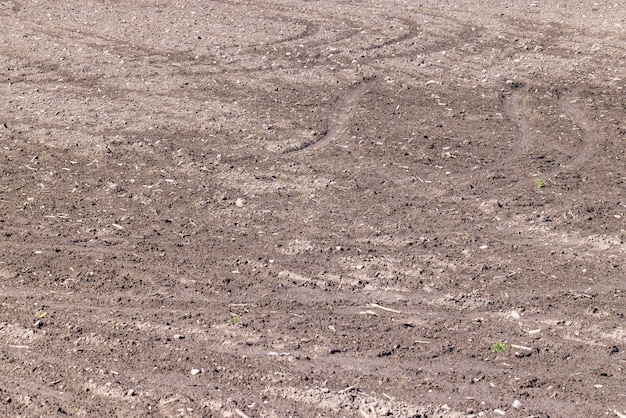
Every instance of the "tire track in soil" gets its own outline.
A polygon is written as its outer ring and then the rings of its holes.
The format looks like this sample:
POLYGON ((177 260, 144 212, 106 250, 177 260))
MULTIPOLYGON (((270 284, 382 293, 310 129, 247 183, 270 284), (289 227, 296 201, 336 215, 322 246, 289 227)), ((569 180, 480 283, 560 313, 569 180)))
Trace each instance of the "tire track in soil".
MULTIPOLYGON (((188 68, 195 68, 213 61, 213 57, 198 59, 198 52, 191 48, 182 50, 178 49, 162 50, 148 44, 130 43, 128 39, 99 33, 95 30, 83 30, 76 32, 71 28, 63 25, 53 29, 42 29, 38 25, 36 31, 49 36, 51 40, 66 39, 78 44, 82 44, 96 51, 107 51, 122 55, 136 61, 143 59, 159 60, 154 66, 177 64, 171 74, 186 76, 193 73, 188 68)), ((320 25, 312 20, 305 18, 297 18, 284 14, 274 14, 268 17, 261 8, 257 17, 261 19, 285 21, 306 28, 295 35, 273 40, 269 42, 253 43, 246 46, 244 50, 249 54, 256 53, 258 48, 270 49, 279 47, 297 41, 304 42, 305 39, 313 38, 320 32, 320 25)), ((248 68, 225 68, 220 65, 212 65, 219 69, 213 74, 244 74, 253 73, 264 70, 263 66, 248 68)), ((76 71, 55 66, 54 71, 59 72, 67 79, 75 82, 81 80, 76 78, 76 71)), ((331 42, 342 41, 351 37, 357 32, 352 30, 331 42)), ((85 86, 93 86, 93 80, 85 80, 85 86)), ((313 42, 311 46, 324 46, 323 42, 313 42)), ((47 82, 53 82, 59 78, 52 77, 48 80, 41 80, 47 82)), ((225 2, 233 7, 241 5, 233 2, 225 2)), ((198 70, 198 74, 206 74, 206 69, 198 70)), ((27 21, 30 27, 35 24, 31 21, 27 21)), ((102 75, 98 75, 97 79, 103 79, 102 75)), ((226 48, 235 48, 234 44, 226 48)), ((49 65, 47 61, 41 63, 49 65)), ((268 72, 276 70, 271 68, 268 72)))
POLYGON ((519 92, 515 91, 505 100, 504 105, 505 112, 508 117, 517 126, 518 142, 511 154, 501 165, 505 165, 520 157, 527 155, 535 141, 533 133, 532 133, 527 120, 524 116, 525 112, 523 98, 519 92))
MULTIPOLYGON (((555 167, 542 173, 547 177, 554 177, 565 172, 576 172, 593 157, 594 148, 602 139, 602 135, 590 120, 584 108, 577 104, 577 99, 570 96, 557 96, 557 103, 563 113, 579 130, 579 143, 574 150, 569 152, 569 156, 555 167)), ((617 236, 592 234, 588 235, 582 235, 575 233, 560 233, 535 230, 529 238, 516 237, 521 242, 526 241, 530 244, 540 242, 557 247, 579 248, 587 256, 592 257, 598 252, 619 256, 624 253, 625 249, 617 236)), ((506 115, 517 127, 518 142, 511 153, 502 164, 504 166, 516 160, 520 160, 529 156, 533 149, 538 148, 544 141, 554 144, 555 140, 547 138, 543 141, 535 135, 528 121, 524 100, 525 94, 515 90, 504 102, 504 107, 506 115)), ((530 231, 519 224, 514 230, 525 233, 530 231)))
MULTIPOLYGON (((13 405, 20 408, 30 416, 46 416, 53 405, 59 415, 66 415, 70 411, 80 414, 86 414, 100 412, 130 414, 133 410, 120 402, 103 403, 100 399, 84 395, 82 386, 80 390, 70 379, 63 379, 55 380, 49 373, 46 375, 48 382, 38 381, 23 367, 15 367, 10 375, 10 384, 6 385, 3 392, 5 405, 13 405), (80 407, 77 407, 75 399, 80 399, 80 407), (58 390, 59 384, 63 390, 58 390), (46 399, 42 403, 41 399, 46 399), (72 396, 67 397, 68 393, 72 396)), ((18 349, 10 350, 6 349, 2 354, 13 358, 17 357, 34 364, 41 363, 41 353, 31 356, 38 359, 31 362, 27 360, 29 356, 24 355, 14 356, 9 353, 16 353, 18 349)), ((38 365, 33 368, 38 369, 42 366, 38 365)), ((60 366, 58 370, 64 370, 60 366)))
MULTIPOLYGON (((128 369, 114 383, 112 388, 101 382, 78 383, 67 387, 66 392, 75 396, 80 396, 80 393, 86 389, 91 393, 95 402, 107 402, 118 408, 117 401, 122 399, 129 400, 133 399, 124 396, 130 386, 140 393, 141 399, 155 402, 167 398, 167 393, 177 393, 177 385, 171 382, 180 382, 178 375, 170 370, 163 370, 144 376, 140 379, 141 383, 136 383, 129 379, 128 369), (146 387, 159 387, 157 391, 146 391, 146 387)), ((266 353, 273 348, 263 343, 260 345, 237 347, 238 355, 244 355, 256 362, 272 363, 266 353)), ((232 355, 232 348, 219 345, 209 345, 206 352, 214 359, 219 359, 220 363, 226 362, 230 366, 227 361, 232 355)), ((59 373, 53 373, 53 371, 63 370, 66 359, 60 356, 44 356, 45 363, 50 365, 47 370, 47 375, 52 376, 59 373)), ((106 343, 115 342, 108 338, 97 343, 109 348, 120 349, 120 347, 115 345, 111 346, 106 343)), ((87 317, 92 324, 100 318, 100 313, 91 312, 87 317)), ((95 369, 106 370, 107 364, 106 358, 102 363, 91 365, 95 369)), ((88 342, 79 344, 79 348, 83 350, 93 350, 88 342)), ((156 333, 149 333, 153 338, 161 333, 162 329, 153 329, 156 333)), ((266 377, 262 374, 253 374, 249 377, 257 379, 266 377)), ((98 307, 98 311, 105 313, 112 308, 98 307)), ((69 381, 73 376, 68 373, 62 383, 69 381)), ((83 362, 77 362, 81 370, 86 366, 83 362)), ((151 327, 139 330, 143 333, 151 330, 151 327)), ((177 332, 168 328, 165 333, 177 332)), ((197 338, 202 330, 198 329, 198 334, 191 337, 197 338)), ((250 340, 249 336, 237 340, 250 340)), ((183 395, 189 395, 191 390, 187 390, 183 395)), ((205 392, 197 394, 199 396, 206 396, 205 392)), ((395 409, 402 405, 392 404, 395 409)), ((189 334, 189 330, 185 330, 184 334, 189 334)), ((233 338, 232 334, 224 338, 233 338)), ((72 304, 67 307, 69 308, 77 305, 72 304)), ((87 335, 89 330, 84 330, 87 335)), ((58 309, 62 306, 54 306, 58 309)), ((190 384, 194 382, 189 380, 190 384)), ((128 316, 132 316, 130 312, 128 316)), ((107 325, 106 321, 103 325, 107 325)))
MULTIPOLYGON (((400 44, 402 42, 416 38, 418 35, 418 27, 413 21, 408 19, 395 16, 380 16, 387 22, 397 21, 403 24, 407 27, 406 32, 400 35, 390 39, 385 40, 381 43, 371 45, 362 49, 365 51, 372 51, 396 44, 400 44)), ((406 54, 410 54, 414 51, 409 51, 411 52, 406 52, 406 54)), ((395 56, 402 55, 404 54, 395 54, 395 56)), ((394 56, 392 53, 390 56, 394 56)))
MULTIPOLYGON (((557 167, 546 172, 546 175, 553 176, 567 170, 574 170, 580 167, 593 156, 593 146, 600 141, 601 136, 587 117, 586 112, 581 107, 576 105, 576 99, 572 99, 567 97, 559 97, 558 103, 565 116, 573 122, 581 131, 581 143, 568 159, 557 167)), ((523 95, 515 91, 505 100, 504 105, 505 112, 508 118, 517 126, 518 134, 518 142, 511 154, 501 165, 505 165, 517 159, 528 155, 538 141, 531 128, 525 115, 526 113, 523 95)))
MULTIPOLYGON (((577 151, 562 167, 572 170, 580 167, 590 159, 592 158, 594 145, 600 142, 601 136, 597 131, 595 127, 587 117, 586 112, 581 107, 576 104, 577 100, 566 97, 559 97, 559 105, 565 114, 581 131, 581 138, 582 144, 577 151)), ((556 170, 552 174, 556 174, 563 170, 556 170)))
POLYGON ((375 80, 375 77, 370 77, 356 83, 349 87, 346 93, 338 99, 326 122, 326 126, 323 131, 319 134, 317 139, 312 141, 306 141, 282 152, 286 154, 317 149, 324 147, 329 143, 338 139, 344 131, 347 123, 349 122, 353 105, 364 92, 369 84, 375 80))

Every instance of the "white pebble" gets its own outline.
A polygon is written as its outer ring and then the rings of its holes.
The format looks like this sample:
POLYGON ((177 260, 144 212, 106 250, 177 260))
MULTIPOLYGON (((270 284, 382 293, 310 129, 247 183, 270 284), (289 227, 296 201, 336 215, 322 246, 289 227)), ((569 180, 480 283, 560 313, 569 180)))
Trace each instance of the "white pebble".
POLYGON ((242 198, 238 198, 235 203, 236 206, 239 207, 243 207, 245 205, 246 201, 246 200, 242 198))
POLYGON ((200 373, 202 371, 199 369, 191 369, 191 373, 192 375, 196 375, 200 373))
POLYGON ((519 410, 524 408, 524 404, 520 401, 516 399, 517 400, 514 400, 512 405, 513 407, 514 408, 519 410))

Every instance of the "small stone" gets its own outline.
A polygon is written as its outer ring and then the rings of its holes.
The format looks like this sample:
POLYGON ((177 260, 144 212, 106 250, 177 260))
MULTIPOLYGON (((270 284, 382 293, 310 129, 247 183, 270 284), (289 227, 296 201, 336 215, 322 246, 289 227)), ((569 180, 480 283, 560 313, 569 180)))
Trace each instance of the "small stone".
POLYGON ((185 338, 185 336, 180 334, 175 334, 174 337, 175 340, 181 340, 185 338))
POLYGON ((202 372, 201 371, 200 369, 199 369, 191 369, 191 375, 196 375, 202 372))
POLYGON ((381 416, 382 417, 387 416, 391 416, 392 415, 391 411, 388 407, 384 406, 378 406, 380 407, 376 408, 377 416, 381 416))
POLYGON ((246 204, 246 200, 242 198, 238 198, 235 203, 236 206, 238 207, 242 207, 246 204))
POLYGON ((510 316, 514 319, 520 319, 520 314, 515 310, 514 310, 510 312, 510 316))
POLYGON ((502 410, 499 409, 495 409, 494 412, 495 414, 503 416, 506 415, 506 412, 502 410))
POLYGON ((135 396, 136 392, 135 393, 134 389, 129 389, 126 394, 127 397, 130 397, 135 396))
POLYGON ((519 410, 524 408, 524 404, 520 401, 516 399, 517 400, 514 400, 512 405, 513 407, 514 408, 519 410))

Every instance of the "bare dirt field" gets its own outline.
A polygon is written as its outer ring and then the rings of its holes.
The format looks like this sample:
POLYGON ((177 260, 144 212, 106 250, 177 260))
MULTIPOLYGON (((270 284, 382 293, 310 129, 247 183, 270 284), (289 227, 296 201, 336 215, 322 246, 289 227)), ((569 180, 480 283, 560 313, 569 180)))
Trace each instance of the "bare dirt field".
POLYGON ((0 1, 0 411, 7 416, 230 417, 626 417, 626 2, 569 0, 429 0, 31 1, 0 1))

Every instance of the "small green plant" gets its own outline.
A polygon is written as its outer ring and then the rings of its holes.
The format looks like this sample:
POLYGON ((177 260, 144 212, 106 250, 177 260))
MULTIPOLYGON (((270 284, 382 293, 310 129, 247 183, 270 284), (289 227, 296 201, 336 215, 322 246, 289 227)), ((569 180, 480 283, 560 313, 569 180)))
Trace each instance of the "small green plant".
POLYGON ((508 347, 509 346, 505 343, 501 341, 497 341, 493 346, 491 350, 492 353, 501 353, 506 351, 508 347))
POLYGON ((418 11, 422 11, 423 10, 423 6, 421 5, 419 6, 418 7, 418 11))
POLYGON ((537 183, 537 187, 540 189, 544 188, 546 185, 545 181, 542 179, 538 179, 537 183))
POLYGON ((237 325, 240 321, 240 317, 237 315, 233 315, 228 321, 230 325, 237 325))
POLYGON ((36 316, 38 317, 37 318, 41 319, 45 317, 46 317, 47 313, 46 311, 41 311, 43 312, 39 312, 36 316))

